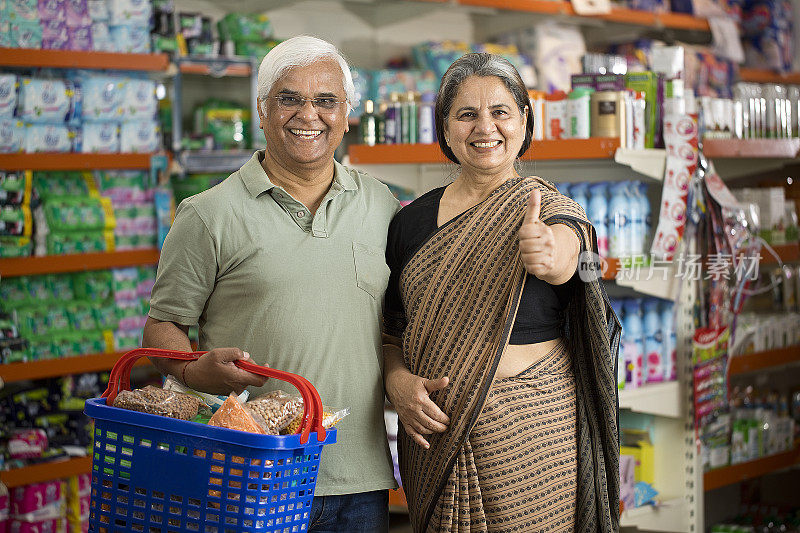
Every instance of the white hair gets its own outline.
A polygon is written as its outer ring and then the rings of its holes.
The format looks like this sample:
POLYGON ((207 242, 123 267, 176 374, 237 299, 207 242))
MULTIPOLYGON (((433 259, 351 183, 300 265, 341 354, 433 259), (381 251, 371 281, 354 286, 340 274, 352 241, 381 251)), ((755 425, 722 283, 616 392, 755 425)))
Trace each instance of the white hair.
POLYGON ((288 70, 295 67, 306 66, 316 61, 326 58, 336 60, 342 71, 343 83, 348 103, 348 113, 356 97, 352 76, 347 62, 339 51, 333 44, 318 38, 306 35, 292 37, 282 42, 276 46, 265 56, 260 65, 258 73, 258 100, 263 101, 268 95, 276 81, 288 70))

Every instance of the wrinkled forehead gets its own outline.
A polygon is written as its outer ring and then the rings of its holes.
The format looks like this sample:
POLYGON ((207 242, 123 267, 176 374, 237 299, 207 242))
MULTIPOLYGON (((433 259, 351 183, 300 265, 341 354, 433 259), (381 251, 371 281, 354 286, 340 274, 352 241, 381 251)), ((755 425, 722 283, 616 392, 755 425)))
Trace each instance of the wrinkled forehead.
POLYGON ((279 74, 272 88, 272 93, 285 92, 294 92, 304 95, 310 96, 321 94, 345 95, 344 78, 340 65, 333 58, 323 58, 306 65, 290 67, 279 74))

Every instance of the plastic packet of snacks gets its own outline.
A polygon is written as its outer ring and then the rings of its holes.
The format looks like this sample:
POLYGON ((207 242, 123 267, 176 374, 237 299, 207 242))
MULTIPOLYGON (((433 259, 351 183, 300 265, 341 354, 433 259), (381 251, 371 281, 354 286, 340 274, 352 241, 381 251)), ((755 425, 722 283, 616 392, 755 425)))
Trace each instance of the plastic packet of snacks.
POLYGON ((247 407, 260 416, 264 421, 266 434, 279 434, 296 418, 302 418, 303 408, 303 402, 301 397, 290 395, 280 390, 276 390, 265 394, 248 402, 247 407))
MULTIPOLYGON (((163 387, 164 390, 174 391, 196 397, 201 403, 200 409, 210 415, 218 410, 228 398, 228 396, 211 394, 194 390, 182 384, 172 375, 168 375, 164 382, 163 387)), ((249 393, 246 389, 237 398, 240 403, 246 402, 249 397, 249 393)))
POLYGON ((120 392, 114 401, 113 406, 131 410, 186 420, 194 418, 197 414, 200 401, 195 397, 173 391, 168 391, 152 386, 147 386, 141 389, 120 392))
MULTIPOLYGON (((303 400, 301 396, 287 394, 284 391, 278 390, 266 394, 248 403, 248 405, 256 401, 273 402, 273 405, 279 404, 280 408, 272 411, 280 434, 287 435, 299 432, 303 417, 303 400), (284 422, 288 416, 288 422, 284 422)), ((327 429, 332 427, 351 412, 348 408, 338 409, 323 405, 323 416, 322 423, 323 427, 327 429)), ((263 417, 267 420, 267 415, 263 417)))

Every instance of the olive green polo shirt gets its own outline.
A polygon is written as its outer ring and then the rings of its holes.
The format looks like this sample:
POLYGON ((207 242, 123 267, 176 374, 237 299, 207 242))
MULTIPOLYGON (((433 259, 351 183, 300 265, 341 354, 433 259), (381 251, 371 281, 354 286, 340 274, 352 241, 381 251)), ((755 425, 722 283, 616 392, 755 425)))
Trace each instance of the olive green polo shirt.
MULTIPOLYGON (((348 494, 396 487, 383 418, 384 398, 382 375, 381 307, 389 276, 385 255, 388 224, 400 206, 386 186, 368 175, 336 163, 333 182, 315 215, 280 187, 273 185, 260 163, 264 156, 262 150, 218 186, 182 201, 162 249, 149 315, 155 319, 186 325, 199 324, 201 350, 235 346, 250 353, 255 362, 302 375, 316 387, 325 406, 350 409, 350 414, 339 423, 337 443, 323 448, 316 495, 348 494)), ((293 386, 271 379, 263 390, 280 389, 295 392, 293 386)))

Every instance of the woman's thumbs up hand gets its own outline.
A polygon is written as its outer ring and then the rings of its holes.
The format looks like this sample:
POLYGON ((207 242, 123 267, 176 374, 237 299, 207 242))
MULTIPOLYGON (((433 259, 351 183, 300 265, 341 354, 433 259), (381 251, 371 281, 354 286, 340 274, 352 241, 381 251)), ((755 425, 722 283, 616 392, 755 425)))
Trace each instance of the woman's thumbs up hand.
POLYGON ((555 238, 551 227, 545 224, 540 220, 541 200, 541 193, 538 189, 534 189, 530 196, 524 220, 518 232, 520 250, 523 263, 528 273, 535 275, 540 279, 551 274, 555 266, 555 238))

